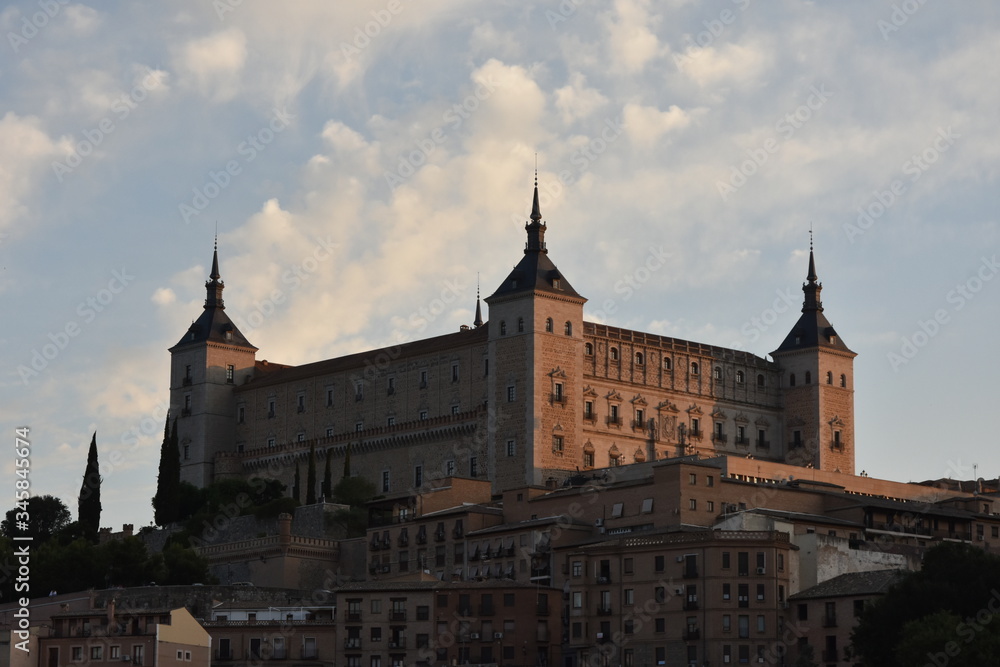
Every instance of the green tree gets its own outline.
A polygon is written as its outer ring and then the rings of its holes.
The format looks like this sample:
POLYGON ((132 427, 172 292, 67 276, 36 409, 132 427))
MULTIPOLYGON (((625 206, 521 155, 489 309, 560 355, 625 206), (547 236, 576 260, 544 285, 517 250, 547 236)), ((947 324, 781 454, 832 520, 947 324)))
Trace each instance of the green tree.
POLYGON ((180 519, 180 457, 176 418, 171 430, 169 414, 165 420, 164 437, 161 445, 157 484, 157 489, 152 501, 154 509, 154 519, 157 525, 163 526, 174 522, 180 519))
POLYGON ((316 477, 317 473, 316 469, 315 444, 310 444, 310 449, 307 467, 306 496, 306 504, 316 504, 316 477))
POLYGON ((368 526, 368 513, 366 505, 376 495, 376 488, 370 481, 362 477, 343 477, 333 489, 333 499, 336 503, 348 505, 348 509, 340 510, 334 513, 331 518, 331 522, 341 533, 343 537, 348 538, 364 536, 368 526))
POLYGON ((805 643, 799 650, 796 660, 793 664, 793 667, 819 667, 815 660, 814 650, 811 644, 805 643))
POLYGON ((100 527, 101 503, 101 478, 99 468, 95 431, 89 448, 87 462, 78 501, 78 520, 92 539, 96 539, 100 527))
POLYGON ((301 503, 300 474, 299 466, 297 462, 296 463, 293 480, 292 493, 292 497, 297 503, 301 503))
POLYGON ((351 469, 351 446, 350 442, 348 442, 345 449, 345 456, 343 465, 343 469, 342 478, 348 478, 352 476, 351 469))
POLYGON ((34 545, 38 546, 41 542, 47 541, 70 523, 72 517, 70 511, 61 499, 49 495, 28 497, 25 508, 15 507, 7 512, 4 519, 0 524, 0 531, 9 538, 18 535, 32 537, 34 545), (17 512, 27 511, 29 517, 27 530, 18 529, 17 512))
POLYGON ((943 655, 951 667, 961 664, 948 654, 948 642, 953 642, 963 656, 973 656, 980 661, 967 664, 1000 664, 1000 648, 993 640, 998 633, 981 631, 993 611, 1000 611, 1000 558, 970 545, 948 542, 936 546, 925 552, 922 570, 906 574, 880 599, 865 608, 852 634, 853 650, 865 667, 901 667, 933 661, 927 656, 943 655), (912 662, 912 655, 924 654, 916 663, 912 662))

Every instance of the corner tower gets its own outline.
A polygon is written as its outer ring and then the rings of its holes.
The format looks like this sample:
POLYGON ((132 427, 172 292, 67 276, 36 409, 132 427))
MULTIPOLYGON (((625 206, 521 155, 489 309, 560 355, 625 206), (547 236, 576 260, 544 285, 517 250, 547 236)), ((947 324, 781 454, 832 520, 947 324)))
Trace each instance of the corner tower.
POLYGON ((803 285, 804 299, 801 317, 772 356, 783 368, 782 392, 784 401, 785 429, 785 456, 788 463, 851 474, 855 471, 853 360, 857 355, 849 349, 826 318, 820 297, 822 286, 817 280, 813 248, 811 240, 807 278, 803 285))
POLYGON ((577 293, 549 257, 544 237, 547 229, 540 212, 536 174, 531 216, 525 227, 527 238, 523 257, 493 294, 485 299, 489 307, 489 346, 494 365, 489 401, 494 410, 495 427, 491 431, 495 484, 498 489, 512 488, 518 484, 544 484, 553 471, 572 471, 582 458, 580 435, 582 431, 581 394, 584 297, 577 293))
POLYGON ((170 398, 171 414, 176 417, 181 459, 181 479, 202 488, 213 481, 215 454, 231 446, 235 439, 235 404, 233 391, 236 384, 244 381, 254 372, 256 347, 252 346, 226 314, 222 294, 224 285, 219 272, 218 253, 216 242, 210 278, 206 283, 207 294, 203 312, 176 345, 169 349, 171 356, 170 398))

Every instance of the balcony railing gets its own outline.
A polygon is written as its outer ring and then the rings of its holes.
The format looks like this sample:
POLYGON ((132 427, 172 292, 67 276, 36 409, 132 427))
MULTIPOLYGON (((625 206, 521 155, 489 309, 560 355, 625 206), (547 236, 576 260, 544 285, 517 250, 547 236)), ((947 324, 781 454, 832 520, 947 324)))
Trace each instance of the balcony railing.
POLYGON ((700 629, 696 628, 690 628, 690 627, 684 631, 683 638, 686 641, 693 641, 700 640, 700 629))
POLYGON ((391 638, 388 642, 388 649, 406 649, 406 637, 398 637, 396 638, 391 638))
POLYGON ((390 612, 389 617, 390 621, 407 621, 407 612, 404 610, 394 610, 390 612))
POLYGON ((550 612, 549 613, 549 608, 548 604, 536 604, 536 614, 539 616, 548 616, 550 612))
POLYGON ((554 393, 550 393, 550 399, 553 404, 565 404, 567 399, 566 394, 554 393))
POLYGON ((762 440, 758 439, 755 443, 757 448, 763 450, 770 450, 770 440, 762 440))
POLYGON ((349 637, 345 639, 345 643, 344 645, 345 649, 361 649, 362 645, 361 638, 359 637, 349 637))
POLYGON ((598 606, 596 612, 597 615, 602 616, 607 616, 612 615, 613 611, 612 607, 608 606, 598 606))
POLYGON ((728 440, 728 435, 721 433, 713 432, 712 437, 712 442, 722 443, 726 443, 728 440))
POLYGON ((750 442, 747 437, 736 437, 734 441, 736 446, 749 447, 750 442))
POLYGON ((836 616, 825 616, 823 622, 823 627, 830 628, 837 627, 837 623, 836 616))
POLYGON ((612 426, 622 426, 622 421, 621 417, 617 417, 609 416, 606 420, 607 425, 612 426))
POLYGON ((362 617, 361 611, 348 611, 346 614, 346 620, 349 622, 360 622, 362 617))
POLYGON ((684 601, 683 610, 687 611, 699 610, 699 602, 695 599, 689 599, 684 601))

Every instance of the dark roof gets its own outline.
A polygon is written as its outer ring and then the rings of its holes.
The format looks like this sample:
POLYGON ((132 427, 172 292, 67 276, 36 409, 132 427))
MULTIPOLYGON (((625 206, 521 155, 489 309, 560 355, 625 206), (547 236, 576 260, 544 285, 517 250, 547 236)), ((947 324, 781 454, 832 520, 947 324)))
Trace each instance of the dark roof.
POLYGON ((527 234, 524 256, 492 295, 486 299, 488 303, 500 297, 516 294, 538 291, 586 301, 569 283, 549 258, 544 238, 547 227, 542 220, 539 206, 537 180, 536 180, 531 217, 531 221, 524 226, 527 234), (557 288, 555 280, 559 280, 557 288))
POLYGON ((338 596, 354 592, 373 591, 382 591, 457 590, 471 588, 500 589, 508 588, 521 589, 551 589, 551 587, 541 586, 534 582, 522 582, 505 579, 490 579, 478 581, 462 581, 444 582, 436 579, 419 581, 411 580, 378 580, 346 583, 338 588, 335 592, 338 596))
POLYGON ((904 575, 902 570, 892 569, 842 574, 829 580, 825 581, 789 597, 790 600, 804 600, 837 597, 882 595, 904 575))
POLYGON ((189 345, 207 342, 213 342, 231 346, 247 348, 254 351, 258 349, 251 344, 226 314, 222 295, 224 284, 219 271, 217 246, 213 256, 213 263, 209 281, 205 283, 207 293, 203 312, 192 324, 182 338, 170 351, 189 345))
POLYGON ((366 367, 366 363, 373 363, 382 355, 386 355, 391 359, 434 353, 440 351, 452 350, 463 345, 472 345, 485 343, 488 336, 488 327, 479 327, 385 348, 376 349, 297 366, 286 366, 268 373, 262 377, 256 377, 248 383, 237 387, 237 391, 286 382, 297 379, 313 377, 317 375, 334 373, 346 370, 366 367))
POLYGON ((823 313, 823 308, 820 298, 822 286, 817 280, 813 250, 810 247, 809 264, 807 280, 803 285, 804 299, 801 317, 774 353, 821 347, 825 349, 838 351, 855 356, 855 353, 848 348, 823 313))

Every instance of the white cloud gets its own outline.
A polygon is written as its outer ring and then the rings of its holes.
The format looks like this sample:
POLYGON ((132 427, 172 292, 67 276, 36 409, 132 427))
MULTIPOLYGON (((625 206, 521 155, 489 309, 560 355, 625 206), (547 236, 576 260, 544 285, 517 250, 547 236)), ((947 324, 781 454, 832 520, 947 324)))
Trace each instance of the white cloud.
POLYGON ((605 27, 609 34, 607 46, 612 66, 632 74, 639 72, 653 59, 661 55, 663 50, 656 35, 650 28, 655 27, 660 23, 662 17, 649 14, 649 0, 616 0, 614 15, 609 14, 605 19, 605 27))
POLYGON ((653 107, 630 103, 624 106, 624 121, 626 131, 632 141, 638 146, 644 148, 649 148, 655 145, 664 134, 685 128, 691 123, 691 115, 673 104, 665 112, 653 107))
POLYGON ((158 306, 170 305, 176 301, 176 295, 172 289, 162 287, 157 289, 156 289, 151 297, 151 301, 158 306))
POLYGON ((581 72, 574 72, 570 77, 569 84, 556 90, 554 94, 556 107, 560 112, 563 122, 568 124, 591 115, 608 103, 608 98, 595 88, 588 88, 586 84, 586 78, 581 72))
POLYGON ((31 116, 23 117, 8 111, 0 121, 0 196, 6 204, 0 209, 0 231, 11 229, 12 223, 25 215, 31 197, 42 179, 51 175, 46 168, 60 151, 60 147, 46 134, 39 119, 31 116))
POLYGON ((197 90, 200 94, 214 102, 225 102, 239 93, 240 80, 247 58, 247 37, 241 29, 234 27, 200 38, 191 40, 177 49, 174 55, 174 64, 179 74, 180 82, 197 90))

